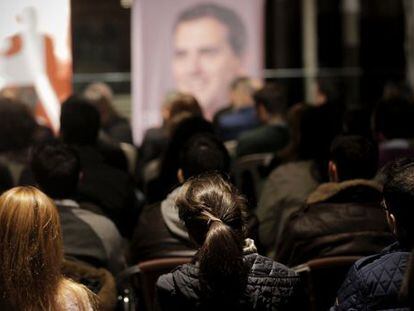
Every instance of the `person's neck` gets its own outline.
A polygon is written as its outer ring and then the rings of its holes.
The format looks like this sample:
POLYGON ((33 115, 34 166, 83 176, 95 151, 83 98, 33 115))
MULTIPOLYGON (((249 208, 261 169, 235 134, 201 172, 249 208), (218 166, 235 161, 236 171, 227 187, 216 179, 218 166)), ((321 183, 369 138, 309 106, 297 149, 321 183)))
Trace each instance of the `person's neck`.
POLYGON ((266 123, 270 125, 275 124, 285 123, 285 121, 283 117, 279 114, 275 115, 270 115, 268 121, 266 123))

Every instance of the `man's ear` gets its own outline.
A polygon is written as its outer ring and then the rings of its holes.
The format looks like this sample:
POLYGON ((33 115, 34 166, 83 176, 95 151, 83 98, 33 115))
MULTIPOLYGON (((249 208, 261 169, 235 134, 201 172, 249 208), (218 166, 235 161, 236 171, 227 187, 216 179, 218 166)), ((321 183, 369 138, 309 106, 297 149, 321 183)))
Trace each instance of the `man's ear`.
POLYGON ((78 181, 82 181, 84 177, 84 175, 83 171, 81 171, 79 172, 78 181))
POLYGON ((180 167, 180 169, 178 169, 177 174, 177 178, 178 180, 181 184, 184 183, 185 180, 183 171, 180 167))
POLYGON ((391 232, 395 235, 397 234, 397 229, 395 216, 391 213, 387 211, 386 214, 387 221, 391 232))
POLYGON ((339 178, 338 173, 337 166, 334 161, 329 161, 328 166, 328 172, 329 178, 331 182, 339 182, 339 178))

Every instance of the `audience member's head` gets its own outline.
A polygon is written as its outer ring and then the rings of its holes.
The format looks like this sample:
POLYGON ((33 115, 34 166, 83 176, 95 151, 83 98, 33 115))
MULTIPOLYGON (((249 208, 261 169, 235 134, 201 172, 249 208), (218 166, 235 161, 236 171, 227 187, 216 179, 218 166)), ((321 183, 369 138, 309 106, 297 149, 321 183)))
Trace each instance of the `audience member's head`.
POLYGON ((180 171, 179 169, 180 178, 184 180, 203 173, 214 172, 225 175, 229 172, 230 160, 227 150, 222 143, 213 135, 207 133, 205 134, 198 134, 191 137, 183 147, 180 153, 179 163, 180 171))
POLYGON ((414 211, 414 160, 405 158, 394 162, 387 168, 386 177, 383 189, 384 202, 384 207, 386 210, 388 220, 392 227, 393 231, 396 235, 402 246, 411 249, 414 245, 414 225, 413 227, 414 211))
POLYGON ((378 147, 371 141, 361 136, 339 136, 334 139, 331 146, 329 167, 330 179, 333 181, 341 181, 355 179, 370 179, 374 177, 377 171, 378 165, 378 147))
POLYGON ((255 91, 254 82, 248 77, 239 77, 232 81, 230 88, 230 103, 233 108, 238 108, 249 107, 253 106, 253 92, 255 91))
POLYGON ((88 292, 83 287, 63 278, 61 271, 63 258, 62 239, 58 212, 52 201, 45 194, 33 187, 18 187, 5 192, 0 198, 0 258, 0 286, 1 290, 0 305, 2 310, 59 310, 68 308, 68 297, 73 297, 72 303, 83 310, 87 310, 89 305, 88 292))
POLYGON ((62 199, 71 198, 75 195, 80 175, 80 161, 75 151, 70 148, 70 147, 59 142, 54 142, 37 146, 32 151, 30 166, 35 179, 40 188, 50 197, 54 199, 62 199))
POLYGON ((95 82, 88 85, 84 91, 83 95, 85 99, 89 101, 98 111, 100 115, 102 124, 104 126, 108 124, 114 118, 118 116, 118 114, 114 108, 112 103, 113 99, 113 92, 109 85, 105 83, 99 82, 95 82))
POLYGON ((398 138, 410 138, 414 137, 414 124, 412 121, 414 118, 414 104, 410 101, 402 97, 390 97, 390 98, 381 100, 377 105, 374 114, 373 120, 374 126, 374 130, 377 135, 379 140, 388 140, 398 138))
POLYGON ((341 100, 340 95, 339 88, 340 90, 339 81, 335 80, 331 78, 319 78, 317 82, 317 89, 315 103, 316 106, 320 106, 326 104, 331 104, 338 105, 341 100))
POLYGON ((162 185, 158 192, 162 199, 176 186, 180 183, 177 178, 177 172, 179 168, 179 164, 180 152, 188 141, 192 136, 201 133, 207 133, 214 134, 214 129, 211 123, 200 117, 189 117, 179 122, 172 133, 168 146, 162 157, 160 175, 159 179, 162 185))
POLYGON ((77 145, 92 145, 96 143, 100 126, 100 117, 96 108, 92 106, 89 102, 73 95, 62 104, 61 113, 61 137, 65 143, 77 145))
POLYGON ((189 94, 181 93, 177 93, 173 99, 171 100, 170 107, 170 118, 173 118, 182 113, 188 113, 192 116, 197 116, 201 117, 202 115, 202 111, 201 107, 195 97, 189 94))
POLYGON ((182 187, 176 201, 180 217, 184 222, 190 236, 200 247, 197 256, 200 269, 199 276, 203 294, 208 297, 223 297, 230 298, 239 294, 243 288, 247 277, 243 261, 243 246, 245 234, 245 225, 244 212, 246 208, 246 203, 244 199, 233 186, 218 175, 213 174, 190 179, 182 187))
POLYGON ((30 109, 25 105, 19 102, 5 98, 0 98, 0 152, 9 151, 16 151, 23 150, 29 147, 32 142, 33 136, 37 125, 30 109))
POLYGON ((258 113, 259 118, 265 123, 269 122, 274 116, 281 115, 285 113, 287 103, 285 93, 282 87, 278 85, 274 84, 268 84, 253 94, 254 99, 258 113))

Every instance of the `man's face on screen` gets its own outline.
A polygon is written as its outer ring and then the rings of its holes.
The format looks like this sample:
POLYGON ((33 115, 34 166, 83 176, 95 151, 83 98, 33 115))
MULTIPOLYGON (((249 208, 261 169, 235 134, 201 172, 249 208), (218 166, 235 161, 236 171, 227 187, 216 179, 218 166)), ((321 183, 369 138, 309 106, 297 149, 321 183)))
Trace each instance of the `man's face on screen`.
POLYGON ((211 116, 214 112, 228 102, 229 85, 233 79, 242 74, 241 59, 236 55, 228 41, 228 28, 214 18, 208 17, 201 18, 182 22, 177 25, 174 36, 174 44, 173 73, 177 88, 179 91, 191 93, 198 99, 208 117, 211 116))

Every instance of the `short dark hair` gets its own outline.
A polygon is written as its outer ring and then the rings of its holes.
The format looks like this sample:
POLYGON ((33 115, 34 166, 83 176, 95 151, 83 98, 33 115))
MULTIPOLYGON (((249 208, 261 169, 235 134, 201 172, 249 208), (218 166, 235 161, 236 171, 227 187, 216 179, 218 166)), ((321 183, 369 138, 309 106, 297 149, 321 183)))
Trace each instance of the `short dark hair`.
POLYGON ((69 144, 86 145, 91 145, 96 143, 100 126, 100 115, 96 108, 93 106, 86 100, 76 96, 70 96, 62 105, 60 122, 61 120, 61 135, 64 142, 69 144))
POLYGON ((30 166, 35 179, 38 185, 46 194, 54 199, 62 199, 72 197, 76 192, 80 171, 80 161, 76 152, 68 146, 58 141, 56 141, 36 146, 32 151, 30 161, 30 166))
POLYGON ((228 174, 230 163, 230 157, 225 147, 214 135, 206 133, 200 133, 202 134, 197 134, 190 138, 180 153, 179 160, 179 167, 182 169, 185 179, 204 173, 213 172, 218 172, 224 175, 228 174))
POLYGON ((334 162, 337 166, 338 174, 340 180, 346 180, 362 178, 363 179, 370 179, 374 177, 378 168, 378 146, 372 141, 362 136, 354 135, 342 135, 344 136, 339 136, 334 139, 331 145, 330 154, 330 160, 334 162))
POLYGON ((227 27, 229 32, 228 39, 230 45, 234 53, 240 56, 245 52, 247 41, 247 32, 244 24, 241 18, 234 11, 227 7, 216 4, 208 3, 206 4, 196 5, 187 9, 180 14, 175 24, 174 28, 175 30, 180 23, 191 21, 202 18, 209 17, 215 19, 227 27))
POLYGON ((267 112, 271 114, 275 114, 284 113, 286 108, 286 98, 285 93, 282 87, 278 85, 274 84, 268 84, 259 90, 254 93, 253 96, 256 106, 261 105, 265 108, 267 112))
POLYGON ((389 212, 393 214, 396 220, 397 232, 397 237, 403 247, 410 247, 414 246, 414 228, 413 224, 414 212, 414 158, 406 159, 400 159, 392 163, 387 169, 386 178, 383 189, 383 194, 386 207, 389 212))
POLYGON ((383 134, 385 138, 389 139, 398 138, 411 138, 414 134, 414 126, 412 121, 414 117, 414 104, 406 98, 397 96, 384 99, 378 102, 374 112, 374 117, 373 119, 375 132, 383 134))
POLYGON ((33 140, 35 130, 37 125, 33 115, 29 108, 23 103, 7 98, 0 98, 0 151, 12 151, 21 150, 29 147, 33 140))

